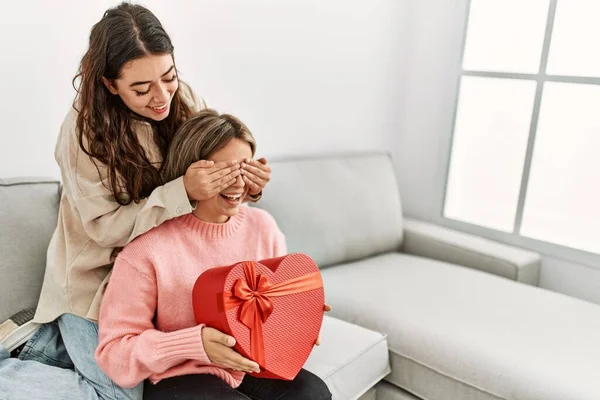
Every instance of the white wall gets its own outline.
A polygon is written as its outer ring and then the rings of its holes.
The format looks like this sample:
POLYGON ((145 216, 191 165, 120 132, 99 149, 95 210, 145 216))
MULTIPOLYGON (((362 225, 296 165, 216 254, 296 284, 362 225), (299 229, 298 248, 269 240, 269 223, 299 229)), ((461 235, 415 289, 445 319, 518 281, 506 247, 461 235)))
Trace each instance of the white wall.
MULTIPOLYGON (((182 77, 214 108, 234 113, 245 121, 257 136, 259 155, 275 156, 389 149, 393 131, 397 131, 397 104, 404 62, 401 51, 403 19, 406 15, 402 1, 394 0, 285 0, 188 0, 151 0, 144 2, 159 18, 171 36, 176 49, 176 61, 182 77)), ((87 43, 90 29, 106 9, 120 1, 33 0, 26 2, 11 2, 3 6, 0 16, 0 52, 2 59, 0 66, 0 177, 31 175, 59 176, 53 157, 54 143, 62 121, 74 96, 71 82, 87 43)))
MULTIPOLYGON (((464 23, 466 16, 467 0, 420 0, 412 3, 409 12, 411 24, 410 29, 409 46, 406 50, 406 74, 403 87, 404 95, 397 107, 403 110, 400 134, 395 136, 394 151, 398 176, 406 212, 410 215, 439 223, 443 199, 443 191, 450 148, 450 143, 462 47, 464 23)), ((545 256, 543 260, 540 286, 552 290, 600 304, 600 266, 595 268, 545 256)))
POLYGON ((0 105, 0 177, 15 176, 59 176, 53 157, 54 144, 62 121, 72 101, 74 93, 71 83, 86 45, 90 29, 106 7, 106 1, 82 2, 75 0, 49 1, 36 0, 29 2, 3 2, 0 14, 0 105))

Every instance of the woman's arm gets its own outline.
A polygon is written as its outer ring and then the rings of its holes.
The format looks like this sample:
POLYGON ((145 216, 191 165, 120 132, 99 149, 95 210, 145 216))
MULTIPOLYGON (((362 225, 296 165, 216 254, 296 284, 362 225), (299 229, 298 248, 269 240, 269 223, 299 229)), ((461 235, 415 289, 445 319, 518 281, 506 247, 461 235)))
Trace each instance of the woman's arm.
POLYGON ((154 189, 149 196, 137 203, 133 202, 126 205, 119 204, 101 176, 105 174, 105 166, 101 164, 96 165, 92 159, 81 150, 73 123, 63 128, 57 149, 57 160, 61 168, 65 193, 71 206, 76 209, 80 217, 86 234, 94 241, 104 247, 110 248, 123 247, 138 236, 170 219, 192 212, 193 208, 188 195, 188 190, 194 198, 218 189, 219 184, 235 178, 239 172, 239 165, 230 163, 197 162, 190 169, 190 187, 186 188, 183 176, 154 189))
POLYGON ((101 182, 95 182, 95 177, 85 177, 79 173, 78 180, 78 188, 70 193, 79 212, 86 234, 94 241, 104 247, 112 248, 123 247, 140 235, 168 220, 192 212, 193 208, 188 198, 182 177, 158 187, 146 198, 137 203, 133 202, 127 205, 122 205, 117 202, 110 191, 103 186, 101 182))
POLYGON ((156 309, 157 287, 155 279, 118 256, 100 309, 99 324, 99 344, 95 355, 98 364, 109 377, 119 385, 125 387, 133 387, 152 375, 165 372, 170 368, 188 360, 197 360, 207 365, 212 364, 204 349, 202 337, 203 325, 171 332, 163 332, 156 330, 153 321, 156 309))

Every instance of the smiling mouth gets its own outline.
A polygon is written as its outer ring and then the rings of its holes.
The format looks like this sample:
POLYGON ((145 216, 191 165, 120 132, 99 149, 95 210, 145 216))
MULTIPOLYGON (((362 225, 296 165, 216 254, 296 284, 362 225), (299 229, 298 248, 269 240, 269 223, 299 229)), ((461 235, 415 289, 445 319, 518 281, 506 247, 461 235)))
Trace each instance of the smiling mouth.
POLYGON ((168 104, 163 104, 165 105, 157 106, 148 106, 149 108, 155 112, 160 113, 164 112, 167 110, 168 104))
POLYGON ((222 198, 223 198, 229 202, 230 203, 236 203, 240 201, 242 196, 242 194, 220 194, 222 198))

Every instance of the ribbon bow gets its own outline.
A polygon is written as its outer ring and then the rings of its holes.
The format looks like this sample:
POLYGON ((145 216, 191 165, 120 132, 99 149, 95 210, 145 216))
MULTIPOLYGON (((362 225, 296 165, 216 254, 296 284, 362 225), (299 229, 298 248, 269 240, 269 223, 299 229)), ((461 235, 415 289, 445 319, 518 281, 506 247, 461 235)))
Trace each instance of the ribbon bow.
POLYGON ((271 298, 304 292, 320 288, 323 286, 322 280, 319 271, 276 284, 271 283, 265 275, 256 275, 256 262, 243 262, 245 279, 238 279, 234 284, 231 292, 223 292, 223 298, 224 310, 230 310, 240 305, 238 319, 251 330, 251 353, 257 363, 263 367, 265 363, 264 342, 262 326, 267 320, 274 310, 274 305, 271 298))

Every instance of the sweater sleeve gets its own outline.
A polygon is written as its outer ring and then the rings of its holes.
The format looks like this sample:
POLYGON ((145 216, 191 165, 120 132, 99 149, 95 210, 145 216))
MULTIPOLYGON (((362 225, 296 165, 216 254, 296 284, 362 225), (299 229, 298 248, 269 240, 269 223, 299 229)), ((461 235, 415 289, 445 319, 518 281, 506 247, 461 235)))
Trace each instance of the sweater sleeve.
POLYGON ((152 375, 162 373, 175 366, 189 360, 196 360, 203 364, 212 365, 204 349, 201 335, 202 325, 170 332, 162 332, 155 329, 153 322, 157 303, 157 285, 155 279, 144 273, 123 258, 119 256, 115 263, 110 281, 101 306, 99 320, 99 344, 95 354, 97 363, 114 382, 123 387, 133 387, 152 375))
POLYGON ((61 168, 64 185, 64 194, 80 216, 84 230, 91 239, 103 247, 110 248, 123 247, 138 236, 168 220, 187 213, 191 213, 193 209, 187 195, 182 177, 158 187, 146 198, 137 203, 133 202, 127 205, 122 205, 118 203, 109 189, 105 186, 107 182, 102 176, 106 174, 106 167, 101 164, 96 165, 88 155, 81 150, 77 137, 76 127, 73 122, 63 127, 61 144, 57 148, 56 158, 61 168))

